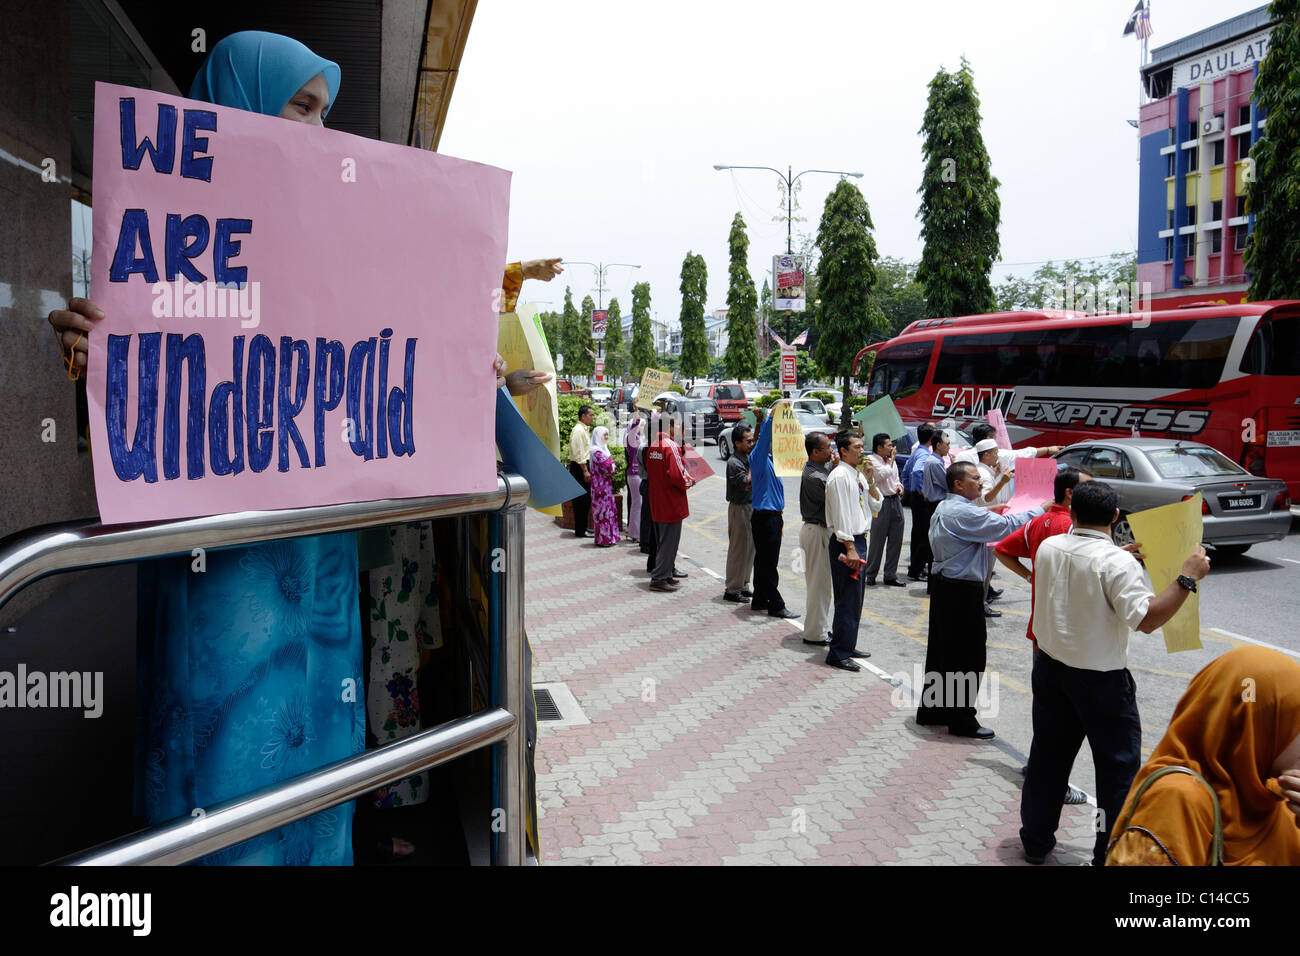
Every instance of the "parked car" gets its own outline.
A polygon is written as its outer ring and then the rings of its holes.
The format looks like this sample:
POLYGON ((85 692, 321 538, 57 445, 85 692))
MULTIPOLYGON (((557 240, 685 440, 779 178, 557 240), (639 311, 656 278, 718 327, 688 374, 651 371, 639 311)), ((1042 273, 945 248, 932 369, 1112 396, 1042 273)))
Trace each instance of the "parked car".
POLYGON ((821 400, 813 398, 799 398, 792 401, 792 407, 796 413, 802 412, 810 414, 821 419, 824 425, 831 421, 826 407, 821 400))
POLYGON ((589 396, 594 404, 601 407, 607 407, 611 399, 613 392, 612 387, 600 386, 593 386, 589 391, 589 396))
POLYGON ((1120 517, 1111 532, 1119 545, 1134 541, 1128 519, 1131 513, 1184 500, 1199 492, 1202 496, 1202 541, 1221 554, 1243 555, 1254 543, 1285 538, 1291 527, 1290 499, 1284 481, 1257 477, 1206 444, 1182 440, 1164 439, 1121 438, 1080 442, 1057 453, 1058 462, 1082 468, 1114 487, 1119 496, 1120 517))
POLYGON ((655 398, 655 404, 662 403, 663 412, 680 415, 683 425, 683 430, 687 443, 702 447, 706 440, 717 441, 723 426, 717 404, 713 399, 688 397, 674 392, 664 392, 655 398))
POLYGON ((556 383, 557 393, 572 395, 576 397, 590 397, 590 390, 577 386, 569 380, 565 379, 558 379, 556 383))
POLYGON ((628 403, 635 403, 639 389, 639 384, 631 384, 618 387, 613 390, 609 401, 608 406, 611 411, 627 407, 628 403))
POLYGON ((768 388, 755 381, 749 381, 743 381, 740 383, 745 396, 747 400, 751 405, 755 400, 768 392, 768 388))
POLYGON ((743 412, 749 407, 750 401, 745 395, 742 385, 738 383, 702 383, 691 388, 687 393, 690 398, 709 398, 715 401, 723 421, 733 423, 740 420, 743 412))

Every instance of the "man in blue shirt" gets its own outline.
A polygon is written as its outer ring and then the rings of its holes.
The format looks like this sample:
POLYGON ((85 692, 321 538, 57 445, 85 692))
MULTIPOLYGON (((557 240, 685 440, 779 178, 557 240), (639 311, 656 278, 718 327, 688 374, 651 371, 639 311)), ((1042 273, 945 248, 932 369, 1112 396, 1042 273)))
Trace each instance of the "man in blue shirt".
POLYGON ((927 594, 931 593, 929 584, 930 564, 932 557, 928 535, 932 517, 939 504, 947 496, 946 467, 943 460, 949 450, 949 443, 946 433, 939 428, 933 433, 931 450, 922 467, 921 492, 925 510, 920 522, 924 530, 924 552, 926 556, 927 594))
POLYGON ((927 566, 930 560, 928 541, 928 527, 929 513, 925 506, 923 491, 924 467, 931 454, 930 445, 936 430, 927 422, 917 427, 917 445, 913 450, 902 478, 904 489, 904 501, 911 513, 912 523, 909 566, 907 576, 911 581, 923 581, 928 577, 927 566))
POLYGON ((787 608, 778 588, 779 578, 778 567, 783 531, 784 489, 780 478, 776 476, 771 452, 773 415, 776 405, 789 400, 782 400, 773 405, 760 427, 750 458, 752 501, 751 528, 755 553, 753 569, 753 596, 750 602, 751 610, 766 610, 771 617, 794 618, 799 614, 787 608))
POLYGON ((986 620, 984 614, 984 590, 990 556, 988 546, 1044 512, 1042 506, 1016 515, 999 515, 974 502, 982 496, 980 471, 968 462, 956 462, 946 472, 947 495, 933 514, 929 535, 933 556, 929 626, 924 686, 916 720, 920 725, 946 725, 950 734, 987 740, 995 733, 977 722, 975 702, 986 661, 986 620))

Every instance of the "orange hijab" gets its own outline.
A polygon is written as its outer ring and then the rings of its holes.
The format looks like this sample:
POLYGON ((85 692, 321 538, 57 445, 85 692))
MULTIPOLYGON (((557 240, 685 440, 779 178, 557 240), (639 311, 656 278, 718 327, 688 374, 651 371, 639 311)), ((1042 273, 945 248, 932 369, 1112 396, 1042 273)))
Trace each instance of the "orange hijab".
POLYGON ((1163 766, 1184 766, 1197 772, 1212 785, 1221 807, 1225 865, 1300 865, 1300 827, 1282 795, 1271 768, 1279 756, 1300 733, 1300 663, 1278 652, 1258 647, 1238 647, 1213 660, 1194 677, 1173 713, 1167 733, 1136 777, 1117 823, 1132 826, 1148 829, 1184 865, 1206 865, 1212 833, 1212 811, 1204 785, 1183 774, 1166 774, 1145 793, 1131 821, 1127 818, 1137 789, 1146 777, 1163 766))

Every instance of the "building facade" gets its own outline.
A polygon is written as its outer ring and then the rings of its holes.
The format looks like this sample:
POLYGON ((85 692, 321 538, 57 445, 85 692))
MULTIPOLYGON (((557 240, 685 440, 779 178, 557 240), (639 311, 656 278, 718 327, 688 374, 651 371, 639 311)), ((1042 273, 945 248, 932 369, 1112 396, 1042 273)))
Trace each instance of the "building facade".
POLYGON ((1161 309, 1195 301, 1244 302, 1249 283, 1242 258, 1254 220, 1245 197, 1252 174, 1248 151, 1263 133, 1266 119, 1251 98, 1260 62, 1267 52, 1271 27, 1267 5, 1153 50, 1141 76, 1147 100, 1141 107, 1139 124, 1140 152, 1138 282, 1150 284, 1152 298, 1161 309))

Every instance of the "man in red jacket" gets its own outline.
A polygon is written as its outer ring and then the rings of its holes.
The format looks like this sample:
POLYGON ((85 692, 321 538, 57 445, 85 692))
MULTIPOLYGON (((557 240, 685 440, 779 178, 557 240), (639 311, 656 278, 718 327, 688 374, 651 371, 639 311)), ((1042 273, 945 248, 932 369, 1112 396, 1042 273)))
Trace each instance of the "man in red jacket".
POLYGON ((666 414, 659 416, 655 437, 646 452, 646 464, 649 477, 651 513, 658 537, 657 560, 651 576, 650 590, 671 592, 679 589, 679 580, 674 576, 675 562, 684 519, 690 515, 686 491, 696 483, 686 470, 680 449, 676 442, 679 426, 678 416, 666 414))

